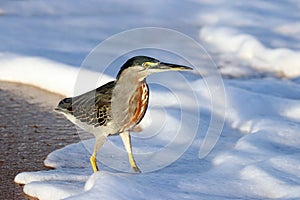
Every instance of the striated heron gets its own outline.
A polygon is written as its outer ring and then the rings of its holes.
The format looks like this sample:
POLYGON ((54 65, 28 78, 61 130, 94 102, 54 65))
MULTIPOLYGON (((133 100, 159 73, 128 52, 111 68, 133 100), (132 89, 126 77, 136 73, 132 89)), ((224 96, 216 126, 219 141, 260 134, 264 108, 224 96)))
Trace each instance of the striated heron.
POLYGON ((130 165, 135 172, 140 172, 132 154, 131 138, 129 133, 142 119, 147 109, 149 98, 149 89, 145 78, 152 73, 168 71, 188 70, 192 70, 192 68, 180 65, 165 63, 153 58, 144 56, 137 56, 131 58, 123 65, 118 73, 115 81, 111 81, 96 89, 75 97, 66 98, 60 101, 55 110, 64 114, 70 121, 87 131, 94 134, 96 140, 93 152, 90 158, 90 161, 94 172, 98 171, 96 159, 96 155, 99 149, 104 143, 107 137, 113 135, 120 135, 128 155, 130 165))

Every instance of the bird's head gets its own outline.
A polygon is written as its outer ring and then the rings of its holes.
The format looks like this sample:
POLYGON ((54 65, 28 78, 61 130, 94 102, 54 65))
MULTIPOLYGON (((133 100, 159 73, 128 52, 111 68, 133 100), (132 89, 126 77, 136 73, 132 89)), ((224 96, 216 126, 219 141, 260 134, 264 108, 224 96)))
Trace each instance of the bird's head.
POLYGON ((117 76, 117 81, 120 77, 124 76, 125 77, 129 77, 129 76, 137 78, 138 80, 142 80, 152 73, 162 72, 169 71, 177 71, 188 70, 192 70, 192 68, 185 66, 180 65, 161 62, 157 59, 145 56, 135 56, 137 57, 133 57, 126 61, 126 62, 121 68, 117 76))

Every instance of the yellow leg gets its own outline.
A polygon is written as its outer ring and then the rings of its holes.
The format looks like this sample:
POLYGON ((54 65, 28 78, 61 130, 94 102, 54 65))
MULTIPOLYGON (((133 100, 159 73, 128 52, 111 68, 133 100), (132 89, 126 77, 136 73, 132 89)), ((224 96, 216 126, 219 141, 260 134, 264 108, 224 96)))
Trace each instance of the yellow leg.
POLYGON ((94 150, 92 156, 90 158, 90 162, 94 172, 95 174, 98 170, 98 169, 96 157, 98 151, 102 146, 104 143, 106 139, 106 137, 102 135, 98 137, 96 137, 96 138, 94 150))
POLYGON ((135 172, 140 173, 141 173, 140 169, 137 167, 136 163, 132 154, 132 149, 131 140, 129 132, 122 132, 124 133, 120 133, 120 135, 122 139, 123 143, 128 154, 129 162, 131 167, 135 172))
POLYGON ((95 174, 98 170, 98 168, 96 160, 96 156, 93 154, 90 158, 90 162, 92 166, 94 172, 95 174))
POLYGON ((138 173, 141 173, 140 169, 138 168, 134 159, 132 153, 128 153, 129 161, 130 164, 133 170, 138 173))

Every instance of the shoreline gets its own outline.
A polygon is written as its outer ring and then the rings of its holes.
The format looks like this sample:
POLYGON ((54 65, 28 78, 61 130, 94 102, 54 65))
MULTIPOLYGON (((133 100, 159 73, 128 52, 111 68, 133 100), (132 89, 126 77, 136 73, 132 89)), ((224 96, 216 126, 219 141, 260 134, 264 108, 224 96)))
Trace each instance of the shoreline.
POLYGON ((28 196, 23 193, 23 187, 14 182, 14 177, 21 172, 30 171, 51 170, 43 165, 44 160, 48 154, 55 150, 76 142, 80 141, 75 126, 61 115, 52 110, 63 96, 58 94, 52 93, 34 86, 18 83, 0 81, 0 92, 1 96, 0 107, 0 132, 1 136, 0 145, 2 154, 0 154, 0 173, 1 181, 0 192, 3 199, 35 199, 28 196))

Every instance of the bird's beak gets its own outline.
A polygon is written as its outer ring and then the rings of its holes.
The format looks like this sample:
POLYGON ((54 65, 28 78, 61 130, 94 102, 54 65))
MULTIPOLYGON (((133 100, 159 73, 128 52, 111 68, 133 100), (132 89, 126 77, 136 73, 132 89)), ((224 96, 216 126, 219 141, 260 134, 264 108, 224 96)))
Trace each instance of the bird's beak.
POLYGON ((157 72, 170 71, 177 71, 190 70, 194 70, 190 67, 185 66, 181 65, 167 63, 161 62, 154 66, 151 66, 150 69, 157 72))

